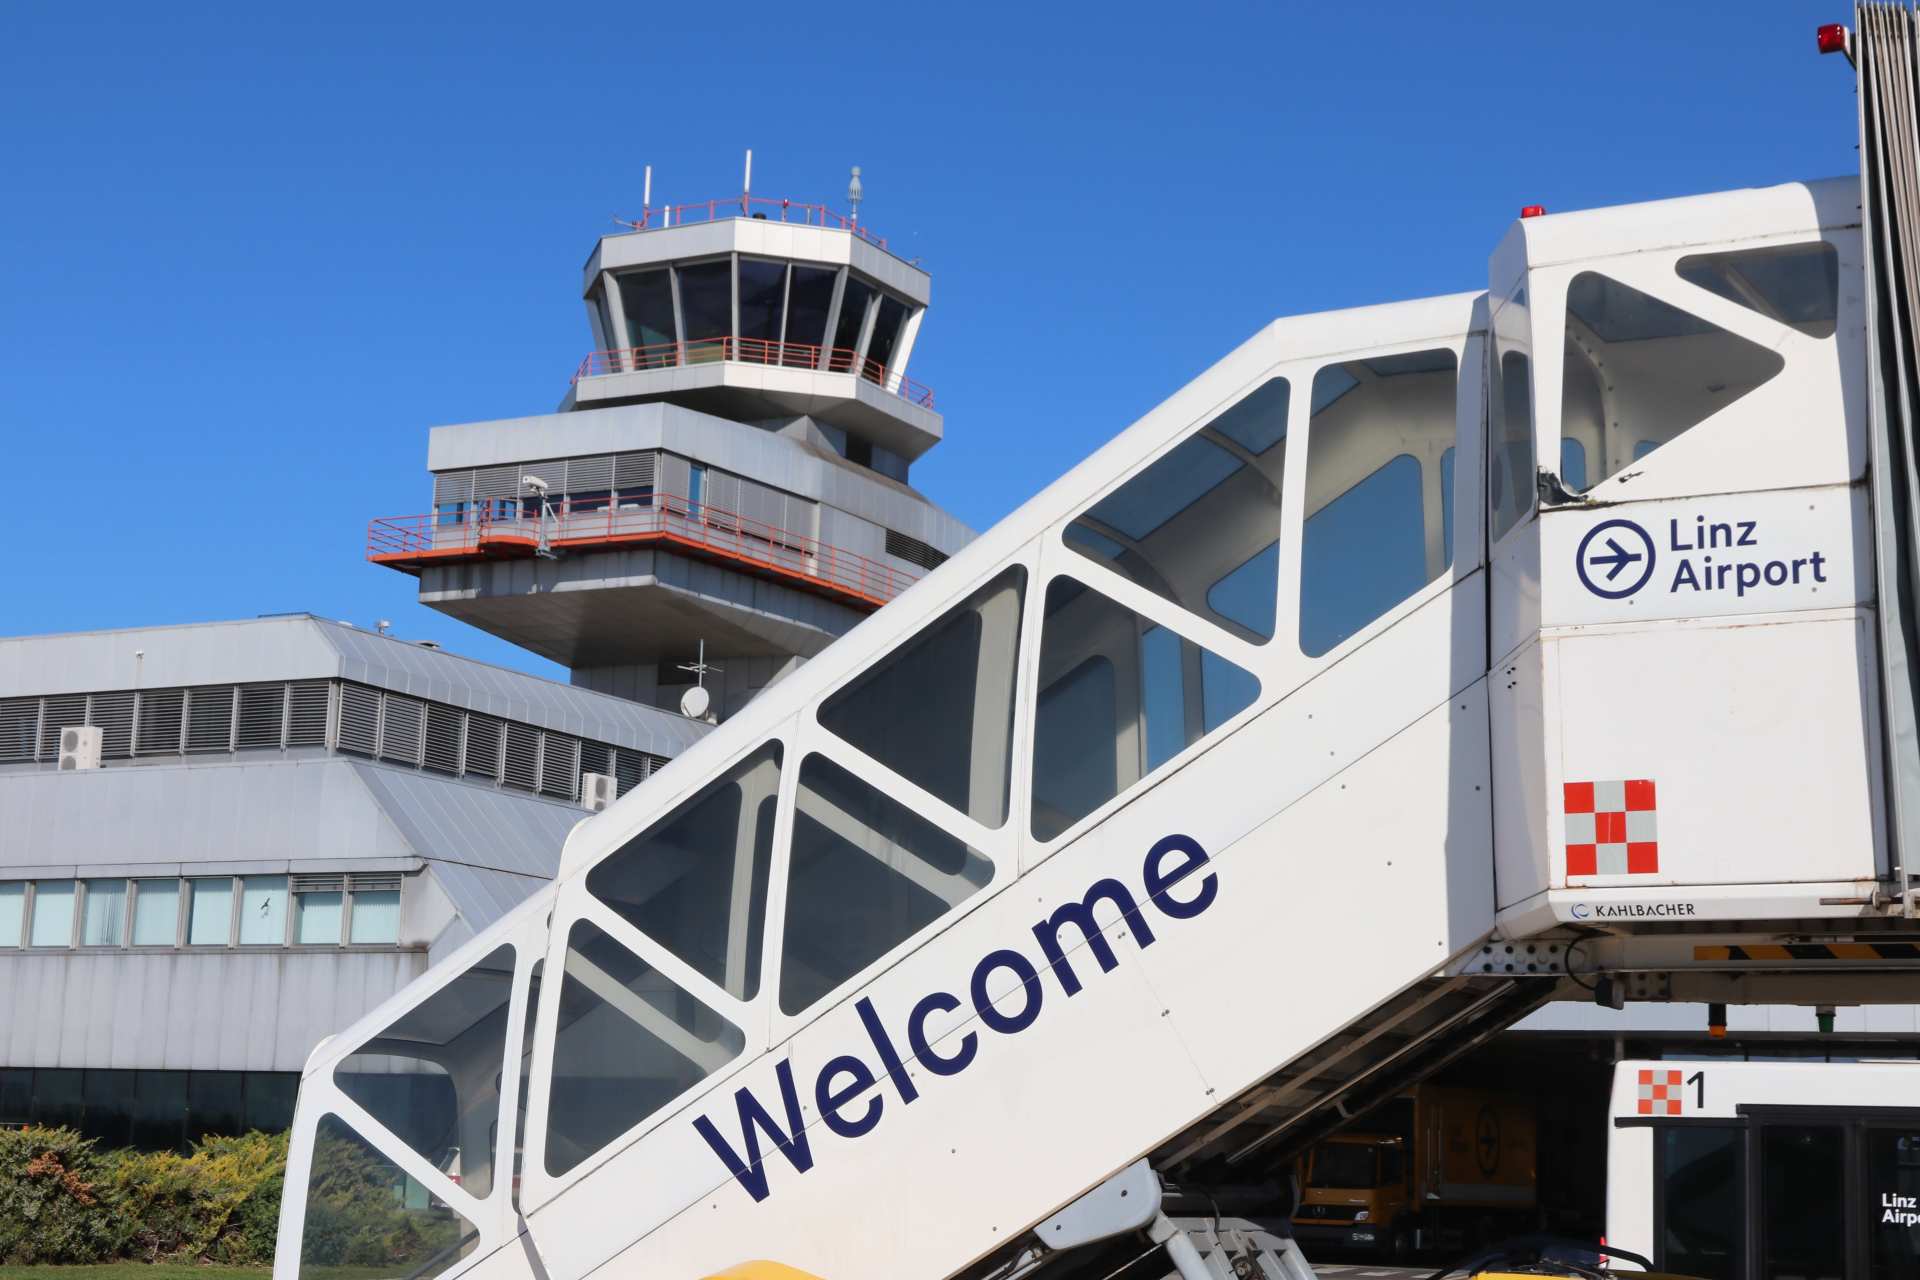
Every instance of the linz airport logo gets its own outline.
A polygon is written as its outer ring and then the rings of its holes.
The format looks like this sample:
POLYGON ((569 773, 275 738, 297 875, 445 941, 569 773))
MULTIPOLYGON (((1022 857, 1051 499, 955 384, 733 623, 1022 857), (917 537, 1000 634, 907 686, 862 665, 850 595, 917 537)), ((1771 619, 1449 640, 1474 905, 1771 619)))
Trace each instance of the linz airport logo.
POLYGON ((1582 538, 1575 553, 1575 568, 1582 585, 1599 599, 1618 600, 1633 596, 1651 583, 1664 554, 1671 566, 1662 575, 1668 594, 1732 592, 1738 599, 1763 588, 1828 582, 1828 557, 1820 550, 1793 557, 1768 558, 1763 554, 1741 554, 1748 549, 1759 551, 1761 534, 1758 520, 1709 521, 1704 515, 1695 515, 1690 523, 1678 517, 1665 521, 1663 548, 1641 524, 1621 517, 1599 521, 1582 538))
MULTIPOLYGON (((980 1032, 930 1037, 927 1022, 934 1014, 951 1014, 969 1004, 980 1025, 999 1036, 1013 1036, 1032 1026, 1042 1014, 1048 989, 1035 962, 1020 950, 1002 948, 980 957, 966 980, 967 1001, 945 989, 927 993, 902 1017, 886 1017, 864 996, 854 1004, 874 1061, 850 1052, 827 1059, 813 1083, 812 1098, 821 1123, 840 1138, 859 1139, 880 1124, 890 1097, 876 1085, 884 1076, 903 1107, 919 1099, 920 1087, 908 1072, 902 1044, 914 1063, 939 1078, 964 1073, 984 1050, 980 1032), (989 993, 996 973, 1004 972, 1020 984, 995 998, 989 993)), ((1064 998, 1074 998, 1095 975, 1086 968, 1089 960, 1103 973, 1114 971, 1121 959, 1094 916, 1095 904, 1104 901, 1119 914, 1127 932, 1142 951, 1156 941, 1155 924, 1122 881, 1109 877, 1096 880, 1079 900, 1067 901, 1030 928, 1042 960, 1064 998), (1070 928, 1079 938, 1072 957, 1063 946, 1061 934, 1070 928)), ((738 1148, 706 1114, 693 1119, 694 1128, 724 1166, 756 1202, 770 1195, 761 1142, 762 1133, 799 1174, 811 1170, 815 1159, 789 1057, 774 1066, 778 1095, 773 1108, 745 1086, 733 1094, 740 1139, 738 1148)), ((1144 857, 1140 878, 1145 897, 1166 921, 1189 921, 1204 912, 1218 897, 1218 881, 1203 847, 1189 835, 1171 834, 1154 843, 1144 857)))

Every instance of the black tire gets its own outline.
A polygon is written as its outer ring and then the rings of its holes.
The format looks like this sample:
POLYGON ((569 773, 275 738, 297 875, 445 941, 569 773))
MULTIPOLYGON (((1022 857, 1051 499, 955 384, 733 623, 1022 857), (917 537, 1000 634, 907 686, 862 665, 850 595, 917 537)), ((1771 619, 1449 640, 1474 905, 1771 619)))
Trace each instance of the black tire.
POLYGON ((1412 1261, 1414 1250, 1414 1233, 1410 1225, 1403 1223, 1395 1226, 1391 1231, 1388 1238, 1387 1249, 1388 1259, 1394 1263, 1403 1265, 1412 1261))

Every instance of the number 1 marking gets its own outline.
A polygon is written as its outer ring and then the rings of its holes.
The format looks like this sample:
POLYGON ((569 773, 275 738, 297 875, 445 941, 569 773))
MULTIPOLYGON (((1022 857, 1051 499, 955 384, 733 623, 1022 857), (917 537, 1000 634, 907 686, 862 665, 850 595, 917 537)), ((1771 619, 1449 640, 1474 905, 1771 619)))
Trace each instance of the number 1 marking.
POLYGON ((1701 1111, 1705 1109, 1704 1092, 1704 1071, 1696 1071, 1692 1076, 1688 1077, 1685 1083, 1694 1085, 1696 1089, 1696 1109, 1701 1111))

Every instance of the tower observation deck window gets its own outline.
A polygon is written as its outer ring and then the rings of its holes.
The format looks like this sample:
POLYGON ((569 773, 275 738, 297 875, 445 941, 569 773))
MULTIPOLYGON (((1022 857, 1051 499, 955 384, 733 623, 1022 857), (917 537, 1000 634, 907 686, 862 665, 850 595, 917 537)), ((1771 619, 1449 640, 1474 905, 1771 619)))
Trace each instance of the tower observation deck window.
MULTIPOLYGON (((742 257, 738 262, 739 284, 739 335, 741 339, 767 343, 778 342, 781 336, 785 291, 786 264, 742 257)), ((765 357, 758 351, 745 351, 747 359, 760 359, 765 357)))
POLYGON ((836 354, 829 366, 833 372, 852 372, 851 355, 858 348, 868 306, 873 296, 873 289, 850 274, 846 278, 832 343, 836 354))
MULTIPOLYGON (((1630 286, 1593 271, 1575 275, 1567 292, 1561 435, 1583 445, 1588 485, 1598 484, 1742 398, 1778 374, 1786 365, 1779 354, 1630 286)), ((1761 277, 1788 291, 1779 306, 1816 327, 1824 324, 1819 296, 1825 270, 1819 257, 1806 257, 1761 277)), ((1723 262, 1697 268, 1702 278, 1733 288, 1735 269, 1723 262)), ((1762 297, 1757 288, 1743 304, 1751 306, 1762 297)))
POLYGON ((688 358, 692 362, 723 359, 733 331, 732 263, 730 258, 675 268, 688 358))
POLYGON ((631 348, 666 349, 650 351, 640 357, 641 367, 672 363, 669 345, 677 341, 671 280, 666 269, 658 269, 622 275, 617 278, 621 303, 625 313, 627 344, 631 348))
POLYGON ((838 273, 835 269, 794 264, 791 271, 785 322, 784 341, 787 346, 782 362, 812 368, 818 359, 817 353, 810 351, 795 351, 795 347, 819 348, 825 344, 827 323, 838 273))
POLYGON ((873 332, 868 346, 865 376, 877 381, 881 370, 891 366, 907 316, 907 306, 893 296, 881 296, 873 332))

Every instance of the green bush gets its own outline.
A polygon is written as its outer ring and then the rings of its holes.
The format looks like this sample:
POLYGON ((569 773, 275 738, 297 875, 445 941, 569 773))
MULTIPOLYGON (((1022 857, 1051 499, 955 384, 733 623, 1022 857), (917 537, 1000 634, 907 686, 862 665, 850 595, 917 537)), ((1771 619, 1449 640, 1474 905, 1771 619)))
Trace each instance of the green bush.
POLYGON ((105 1161, 92 1144, 71 1129, 31 1129, 0 1131, 0 1263, 90 1263, 117 1256, 125 1243, 125 1231, 109 1200, 105 1185, 110 1175, 105 1161))
POLYGON ((71 1129, 32 1128, 0 1133, 0 1263, 85 1263, 117 1258, 262 1264, 272 1260, 287 1149, 287 1136, 252 1133, 238 1138, 207 1138, 185 1156, 175 1153, 101 1152, 71 1129))

